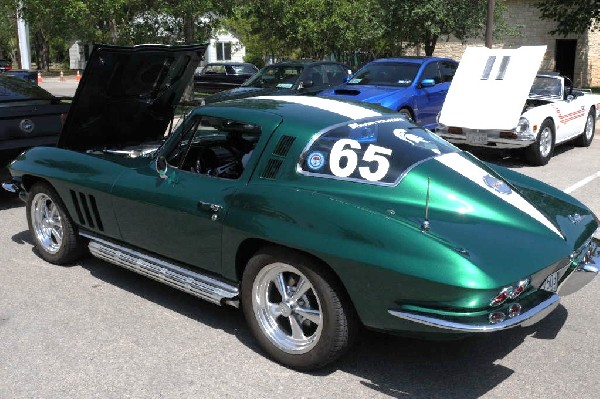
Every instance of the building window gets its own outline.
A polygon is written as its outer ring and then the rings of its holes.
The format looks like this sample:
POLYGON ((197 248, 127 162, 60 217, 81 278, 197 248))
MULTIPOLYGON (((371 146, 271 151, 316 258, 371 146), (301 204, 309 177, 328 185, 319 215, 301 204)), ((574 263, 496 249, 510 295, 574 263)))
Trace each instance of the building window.
POLYGON ((217 42, 216 45, 216 57, 218 61, 226 61, 231 60, 231 53, 232 43, 230 42, 217 42))

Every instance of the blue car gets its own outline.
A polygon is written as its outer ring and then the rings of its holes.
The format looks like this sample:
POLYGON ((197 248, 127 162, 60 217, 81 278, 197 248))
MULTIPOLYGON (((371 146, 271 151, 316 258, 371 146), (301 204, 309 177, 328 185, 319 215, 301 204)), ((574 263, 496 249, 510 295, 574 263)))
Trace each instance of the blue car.
POLYGON ((441 109, 452 79, 458 66, 458 62, 448 58, 428 57, 404 57, 396 58, 378 59, 367 64, 353 75, 347 83, 322 91, 318 96, 348 99, 372 103, 376 103, 406 115, 410 120, 424 127, 432 129, 437 126, 437 116, 441 109))

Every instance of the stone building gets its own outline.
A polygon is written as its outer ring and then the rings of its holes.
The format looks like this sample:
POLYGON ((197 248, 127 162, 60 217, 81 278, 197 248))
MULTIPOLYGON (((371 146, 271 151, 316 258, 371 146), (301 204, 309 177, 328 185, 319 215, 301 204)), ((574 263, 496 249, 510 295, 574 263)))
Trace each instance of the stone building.
MULTIPOLYGON (((557 71, 564 75, 572 78, 576 86, 583 87, 600 87, 600 32, 587 32, 579 35, 571 34, 567 37, 551 35, 547 32, 553 30, 554 21, 541 20, 539 10, 532 5, 536 2, 522 0, 506 0, 507 12, 504 18, 512 25, 519 26, 521 34, 516 37, 509 37, 494 40, 494 47, 505 48, 514 48, 526 45, 547 45, 547 50, 540 69, 557 71)), ((435 48, 434 55, 449 57, 459 60, 467 46, 485 45, 483 39, 473 40, 463 43, 456 39, 451 38, 447 41, 441 37, 435 48)), ((422 49, 415 49, 413 54, 424 55, 422 49)))

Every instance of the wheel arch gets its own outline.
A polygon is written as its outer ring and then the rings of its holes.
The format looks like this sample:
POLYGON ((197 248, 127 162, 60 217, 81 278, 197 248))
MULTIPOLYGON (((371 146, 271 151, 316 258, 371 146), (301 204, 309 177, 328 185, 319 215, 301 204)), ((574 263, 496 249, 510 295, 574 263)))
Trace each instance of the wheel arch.
POLYGON ((414 110, 410 105, 404 104, 398 108, 398 112, 400 112, 403 110, 405 110, 409 112, 411 117, 413 121, 416 121, 415 111, 414 110))
POLYGON ((322 267, 330 277, 334 279, 336 284, 344 291, 341 293, 351 305, 354 312, 360 320, 358 313, 350 296, 338 273, 325 261, 312 253, 283 245, 266 240, 255 238, 250 238, 243 241, 238 247, 235 258, 235 272, 237 281, 241 282, 246 265, 251 258, 260 251, 266 249, 271 248, 275 250, 283 250, 293 252, 306 258, 322 267))

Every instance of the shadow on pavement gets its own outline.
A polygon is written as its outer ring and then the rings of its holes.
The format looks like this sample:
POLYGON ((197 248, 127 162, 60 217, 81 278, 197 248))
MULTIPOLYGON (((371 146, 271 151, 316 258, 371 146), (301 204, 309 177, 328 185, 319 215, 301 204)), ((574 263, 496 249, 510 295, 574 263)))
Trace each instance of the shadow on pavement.
MULTIPOLYGON (((399 337, 371 331, 364 331, 360 341, 346 356, 326 368, 310 374, 316 377, 324 377, 339 370, 359 377, 363 385, 391 397, 464 398, 477 398, 488 392, 512 375, 514 371, 496 363, 514 350, 529 336, 538 339, 553 339, 566 321, 568 312, 560 305, 552 314, 534 326, 472 337, 455 341, 426 341, 399 337)), ((241 311, 228 306, 219 307, 122 268, 88 256, 71 266, 80 266, 102 281, 120 288, 196 321, 233 335, 244 345, 260 355, 265 356, 248 329, 241 311)), ((28 242, 24 232, 16 235, 12 239, 28 242)))

